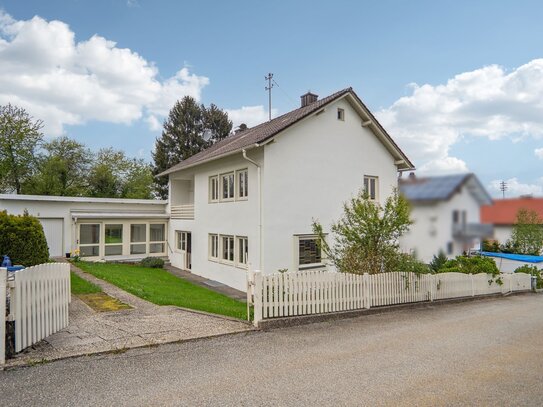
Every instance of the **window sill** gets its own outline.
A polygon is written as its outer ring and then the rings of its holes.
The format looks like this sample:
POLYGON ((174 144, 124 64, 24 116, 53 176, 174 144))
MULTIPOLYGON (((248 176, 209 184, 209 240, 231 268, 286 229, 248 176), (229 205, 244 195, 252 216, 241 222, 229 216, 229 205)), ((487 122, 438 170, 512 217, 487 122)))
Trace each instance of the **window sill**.
POLYGON ((321 269, 326 267, 326 265, 322 263, 318 263, 320 264, 299 265, 297 270, 302 271, 317 269, 321 269))

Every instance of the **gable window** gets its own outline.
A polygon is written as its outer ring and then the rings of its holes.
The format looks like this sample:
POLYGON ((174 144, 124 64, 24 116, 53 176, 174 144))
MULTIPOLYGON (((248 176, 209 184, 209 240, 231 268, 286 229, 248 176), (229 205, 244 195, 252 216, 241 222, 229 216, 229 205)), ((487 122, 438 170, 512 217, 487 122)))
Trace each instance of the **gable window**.
POLYGON ((245 170, 241 170, 237 171, 237 198, 240 199, 246 199, 248 196, 248 169, 243 169, 245 170))
POLYGON ((340 108, 338 108, 337 111, 337 119, 343 121, 345 120, 345 114, 344 109, 340 108))
POLYGON ((212 202, 217 202, 219 199, 219 183, 218 176, 213 176, 209 177, 209 201, 212 202))
POLYGON ((238 265, 244 267, 247 265, 248 253, 248 238, 246 237, 237 237, 237 261, 238 265))
POLYGON ((221 176, 221 189, 222 193, 221 196, 221 200, 226 201, 235 199, 234 198, 234 190, 235 188, 234 183, 235 179, 234 177, 234 173, 232 172, 233 173, 223 174, 221 176))
POLYGON ((378 199, 378 177, 374 176, 364 176, 364 191, 368 196, 370 200, 377 201, 378 199))
POLYGON ((298 265, 300 269, 313 267, 322 265, 322 256, 321 249, 318 244, 318 237, 314 235, 305 235, 301 236, 298 236, 298 242, 297 246, 298 252, 298 265))
POLYGON ((234 237, 232 236, 221 236, 221 260, 227 262, 234 262, 234 237))
POLYGON ((219 236, 216 234, 209 234, 209 255, 210 259, 214 259, 217 260, 219 256, 219 236))

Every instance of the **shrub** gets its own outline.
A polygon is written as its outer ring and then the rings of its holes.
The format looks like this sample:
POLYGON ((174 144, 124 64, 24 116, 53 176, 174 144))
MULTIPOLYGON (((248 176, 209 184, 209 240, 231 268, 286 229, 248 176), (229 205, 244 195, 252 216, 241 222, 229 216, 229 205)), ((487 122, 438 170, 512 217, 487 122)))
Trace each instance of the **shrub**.
POLYGON ((529 274, 536 277, 536 288, 539 289, 543 288, 543 278, 541 274, 541 270, 539 270, 536 266, 524 265, 523 265, 514 270, 514 273, 522 273, 529 274))
POLYGON ((498 241, 497 240, 485 239, 482 243, 482 250, 488 252, 500 252, 500 245, 498 241))
POLYGON ((163 268, 165 263, 163 259, 156 257, 147 257, 140 261, 141 266, 149 268, 163 268))
POLYGON ((403 253, 399 255, 397 263, 395 267, 395 271, 402 272, 412 272, 416 274, 426 274, 431 272, 430 267, 426 264, 416 259, 416 257, 412 255, 403 253))
POLYGON ((451 272, 457 272, 467 274, 474 274, 483 273, 490 274, 494 277, 498 276, 500 273, 493 259, 488 257, 478 256, 466 257, 468 256, 457 256, 455 259, 449 260, 437 271, 438 273, 451 272))
POLYGON ((47 243, 42 226, 38 219, 25 213, 24 215, 10 215, 5 211, 0 211, 0 255, 8 255, 11 259, 13 264, 19 264, 27 267, 49 262, 49 252, 47 243))
POLYGON ((438 270, 444 266, 444 265, 448 260, 447 256, 445 254, 441 249, 438 254, 433 256, 432 260, 429 265, 430 269, 435 273, 439 271, 438 270))

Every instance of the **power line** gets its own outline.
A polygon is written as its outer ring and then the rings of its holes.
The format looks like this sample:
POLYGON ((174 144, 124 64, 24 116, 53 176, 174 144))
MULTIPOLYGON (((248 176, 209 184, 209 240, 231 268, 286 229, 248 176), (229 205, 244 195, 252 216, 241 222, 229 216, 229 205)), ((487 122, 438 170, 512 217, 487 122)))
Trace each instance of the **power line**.
POLYGON ((268 81, 268 85, 265 88, 266 91, 268 91, 269 97, 269 119, 271 122, 272 108, 272 89, 274 85, 272 82, 273 78, 273 73, 268 73, 268 75, 264 79, 268 81))
POLYGON ((509 190, 508 189, 508 187, 507 182, 506 182, 502 180, 500 183, 500 190, 502 191, 502 195, 504 199, 505 197, 505 191, 509 190))

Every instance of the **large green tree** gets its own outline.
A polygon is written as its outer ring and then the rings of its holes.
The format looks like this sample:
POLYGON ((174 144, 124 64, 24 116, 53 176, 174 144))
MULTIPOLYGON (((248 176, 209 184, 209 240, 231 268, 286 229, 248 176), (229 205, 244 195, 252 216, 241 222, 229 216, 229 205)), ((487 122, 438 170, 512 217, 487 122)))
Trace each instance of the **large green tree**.
MULTIPOLYGON (((153 163, 152 171, 155 176, 228 136, 232 129, 232 123, 228 118, 228 114, 212 104, 208 107, 197 103, 195 99, 186 95, 184 98, 176 102, 170 111, 167 119, 165 120, 161 137, 156 140, 153 156, 153 163)), ((155 181, 155 191, 161 198, 166 199, 168 194, 168 182, 167 177, 157 177, 155 181)))
POLYGON ((344 212, 341 218, 331 226, 333 244, 328 244, 329 237, 324 233, 323 227, 318 221, 314 221, 313 226, 314 233, 319 236, 320 245, 326 256, 334 265, 338 271, 358 274, 367 273, 373 274, 386 271, 402 271, 397 267, 403 267, 404 259, 399 249, 399 237, 407 231, 411 223, 409 216, 410 208, 406 199, 395 190, 383 206, 369 198, 366 192, 362 192, 344 204, 344 212))
POLYGON ((511 240, 511 246, 513 246, 519 254, 539 255, 543 246, 543 222, 542 220, 535 211, 522 208, 517 212, 516 224, 514 225, 511 240))
POLYGON ((43 138, 41 131, 43 125, 42 121, 33 119, 24 109, 9 104, 4 106, 0 106, 0 190, 21 193, 24 185, 32 176, 36 170, 37 158, 36 150, 43 138))
POLYGON ((44 143, 43 147, 45 154, 40 158, 37 173, 24 188, 24 192, 30 194, 68 196, 80 196, 86 193, 87 177, 93 158, 92 152, 81 143, 67 137, 63 136, 44 143))

